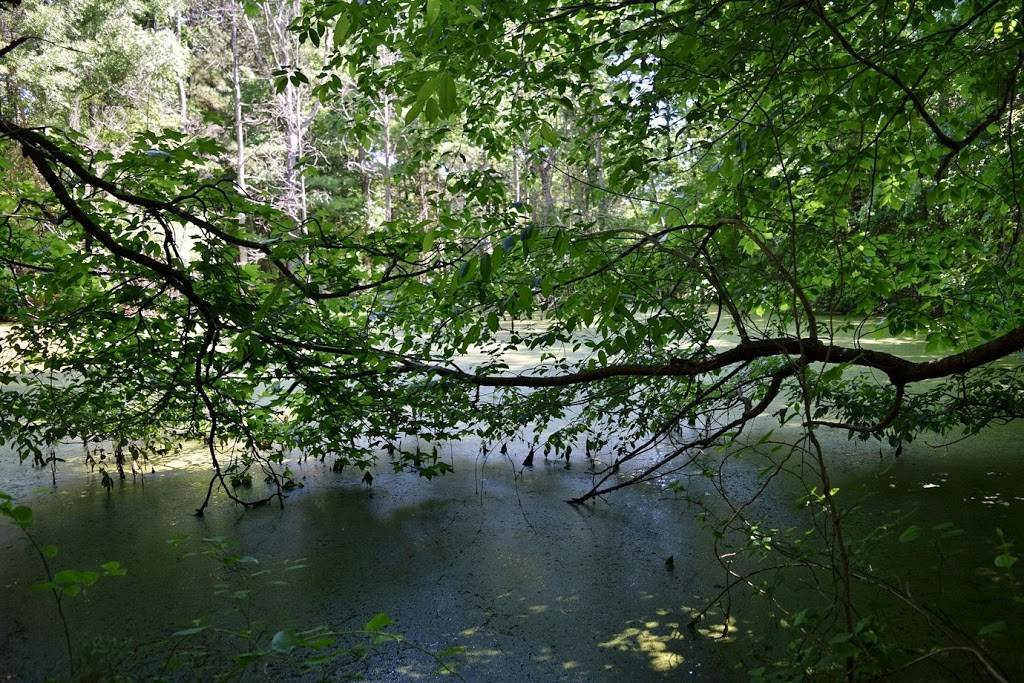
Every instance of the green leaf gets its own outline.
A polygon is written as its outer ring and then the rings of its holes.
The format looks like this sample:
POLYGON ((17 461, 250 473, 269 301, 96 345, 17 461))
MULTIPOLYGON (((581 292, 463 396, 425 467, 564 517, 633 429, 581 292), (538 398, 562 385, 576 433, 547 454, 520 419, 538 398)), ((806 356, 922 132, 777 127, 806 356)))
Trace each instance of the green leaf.
POLYGON ((411 124, 422 112, 426 101, 417 99, 407 112, 404 118, 406 124, 411 124))
POLYGON ((1006 630, 1007 624, 1004 620, 999 620, 987 624, 978 630, 978 636, 988 636, 1003 632, 1006 630))
POLYGON ((480 256, 479 264, 479 268, 481 279, 486 282, 491 278, 492 272, 492 268, 491 255, 486 253, 480 256))
POLYGON ((921 534, 921 529, 914 524, 903 531, 898 538, 898 542, 903 543, 911 542, 917 539, 921 534))
POLYGON ((533 302, 533 293, 530 287, 526 285, 521 285, 518 289, 518 302, 519 310, 525 311, 531 307, 533 302))
POLYGON ((344 13, 339 16, 335 24, 333 34, 333 43, 336 49, 337 48, 343 45, 348 36, 351 25, 351 17, 348 13, 344 13))
POLYGON ((253 319, 253 326, 258 326, 264 319, 269 311, 274 305, 280 297, 283 291, 286 282, 282 278, 262 303, 253 319))
POLYGON ((328 636, 316 638, 310 640, 306 640, 303 644, 307 649, 320 650, 330 647, 336 643, 338 639, 328 636))
POLYGON ((554 278, 549 272, 541 279, 540 286, 541 292, 545 297, 549 297, 553 294, 554 288, 554 278))
POLYGON ((429 25, 436 22, 441 12, 441 0, 426 0, 426 11, 425 9, 426 23, 429 25))
POLYGON ((546 121, 542 122, 538 131, 539 134, 542 139, 552 145, 557 145, 560 141, 558 134, 550 124, 546 121))
POLYGON ((106 576, 123 576, 127 574, 127 570, 117 561, 110 561, 100 565, 106 576))
POLYGON ((568 236, 564 230, 558 230, 553 243, 552 248, 555 254, 560 257, 565 256, 569 249, 570 245, 570 241, 568 236))
POLYGON ((439 105, 442 113, 447 116, 453 114, 457 111, 458 107, 456 91, 456 84, 453 77, 449 73, 444 73, 439 77, 437 88, 439 105))
POLYGON ((833 382, 838 380, 842 377, 845 365, 841 364, 830 368, 821 374, 820 380, 825 383, 833 382))
POLYGON ((23 528, 27 527, 32 523, 33 514, 31 509, 25 506, 16 506, 6 513, 14 523, 23 528))
POLYGON ((294 632, 290 630, 283 630, 275 633, 271 641, 271 648, 274 652, 283 653, 289 653, 300 644, 294 632))
POLYGON ((995 566, 1004 569, 1009 569, 1018 561, 1017 557, 1007 552, 1004 552, 995 558, 994 562, 995 566))
POLYGON ((378 613, 367 622, 364 627, 364 630, 372 633, 381 631, 388 626, 392 625, 394 622, 387 613, 378 613))

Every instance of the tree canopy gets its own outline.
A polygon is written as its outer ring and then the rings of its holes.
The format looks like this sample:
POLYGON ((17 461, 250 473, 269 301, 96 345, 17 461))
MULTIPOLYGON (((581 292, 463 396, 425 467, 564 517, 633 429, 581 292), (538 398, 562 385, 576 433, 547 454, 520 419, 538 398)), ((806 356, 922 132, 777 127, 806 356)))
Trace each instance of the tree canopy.
MULTIPOLYGON (((292 450, 366 468, 381 451, 431 477, 448 466, 436 453, 404 453, 395 445, 404 433, 439 442, 473 434, 492 446, 525 436, 559 458, 580 447, 612 449, 607 464, 580 500, 671 470, 698 447, 733 440, 752 419, 783 404, 782 417, 902 444, 923 430, 976 429, 1019 415, 1021 387, 1017 366, 996 362, 1023 348, 1018 85, 1023 59, 1018 5, 1007 2, 603 2, 403 0, 282 4, 248 2, 237 8, 202 7, 236 28, 247 21, 275 92, 289 155, 280 181, 247 178, 226 105, 197 121, 186 100, 175 114, 173 60, 147 65, 144 75, 84 60, 126 82, 167 92, 159 124, 104 137, 84 129, 80 112, 62 112, 35 64, 53 54, 71 61, 62 92, 82 92, 94 127, 102 111, 122 111, 131 91, 88 93, 89 72, 73 65, 100 43, 118 20, 168 26, 178 9, 139 3, 126 13, 82 0, 82 20, 59 46, 36 34, 39 13, 11 9, 2 134, 3 306, 15 324, 3 339, 21 363, 4 367, 0 434, 37 459, 49 444, 71 439, 160 446, 186 435, 206 439, 219 483, 234 469, 271 465, 292 450), (905 358, 861 346, 879 318, 886 333, 924 335, 938 360, 905 358), (359 202, 358 163, 383 170, 384 203, 359 202), (641 459, 680 424, 705 427, 653 460, 641 459), (524 349, 543 354, 538 367, 510 368, 510 357, 524 349), (730 349, 715 344, 724 331, 736 338, 730 349), (245 455, 224 460, 229 442, 245 455)), ((145 35, 123 49, 154 49, 145 35)))
MULTIPOLYGON (((590 461, 592 478, 571 502, 581 504, 639 482, 667 481, 706 454, 772 440, 770 426, 785 425, 814 480, 802 500, 825 529, 823 551, 809 559, 799 541, 772 540, 744 516, 748 503, 730 507, 726 526, 757 552, 772 552, 833 582, 841 640, 828 640, 833 659, 803 669, 854 674, 862 659, 880 659, 876 628, 854 608, 853 580, 875 579, 856 567, 819 433, 835 429, 895 454, 924 433, 970 434, 1022 416, 1024 335, 1019 88, 1024 57, 1021 5, 1005 1, 516 0, 129 0, 0 0, 0 417, 0 440, 39 465, 57 466, 56 445, 75 441, 109 450, 122 477, 137 461, 195 439, 208 451, 212 469, 200 516, 218 490, 245 507, 284 500, 297 483, 288 464, 299 456, 368 472, 380 459, 429 479, 449 471, 443 444, 466 438, 485 451, 590 461), (871 348, 880 335, 927 344, 924 352, 871 348), (269 489, 249 487, 255 474, 265 476, 269 489)), ((995 680, 1006 680, 971 639, 954 633, 955 650, 969 654, 995 680)), ((1001 530, 996 568, 1009 571, 1017 559, 1001 530)), ((716 553, 729 573, 726 591, 751 577, 716 553)), ((883 590, 915 606, 909 593, 887 584, 883 590)))

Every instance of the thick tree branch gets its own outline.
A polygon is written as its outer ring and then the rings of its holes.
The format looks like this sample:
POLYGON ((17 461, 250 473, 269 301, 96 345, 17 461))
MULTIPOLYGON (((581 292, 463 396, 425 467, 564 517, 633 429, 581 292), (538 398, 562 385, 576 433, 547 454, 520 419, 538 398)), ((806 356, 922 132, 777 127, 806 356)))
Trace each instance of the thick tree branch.
MULTIPOLYGON (((84 231, 98 241, 113 254, 142 266, 157 275, 184 296, 206 316, 212 315, 209 303, 195 292, 191 281, 185 274, 171 266, 121 244, 97 224, 70 195, 64 184, 50 165, 49 159, 39 148, 22 140, 21 145, 23 154, 32 162, 57 199, 72 218, 81 225, 84 231)), ((0 120, 0 132, 4 132, 5 123, 0 120)))
MULTIPOLYGON (((840 363, 880 370, 897 386, 964 373, 1024 349, 1024 326, 1020 326, 994 339, 962 352, 931 361, 913 362, 890 353, 827 344, 818 339, 785 337, 748 341, 714 355, 655 364, 617 364, 551 376, 535 375, 488 376, 471 374, 460 369, 406 360, 404 365, 408 370, 434 374, 478 386, 540 388, 569 386, 622 377, 692 377, 730 366, 735 363, 775 357, 798 356, 807 362, 840 363)), ((317 344, 315 350, 329 350, 317 344)))
POLYGON ((35 36, 21 36, 8 44, 0 48, 0 59, 26 42, 38 38, 35 36))

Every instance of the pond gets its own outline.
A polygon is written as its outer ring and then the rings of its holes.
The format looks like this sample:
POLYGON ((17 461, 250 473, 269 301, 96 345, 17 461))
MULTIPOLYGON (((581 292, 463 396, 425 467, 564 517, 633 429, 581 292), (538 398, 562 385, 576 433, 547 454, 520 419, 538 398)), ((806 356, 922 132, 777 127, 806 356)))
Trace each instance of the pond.
MULTIPOLYGON (((480 455, 479 445, 468 441, 442 447, 455 472, 431 481, 378 466, 372 488, 362 485, 358 471, 335 472, 319 462, 291 463, 304 487, 292 492, 285 506, 242 511, 221 495, 202 519, 193 515, 209 479, 200 448, 155 466, 143 479, 116 482, 109 494, 83 464, 79 445, 61 447, 67 460, 54 490, 48 473, 17 464, 11 452, 0 453, 0 487, 35 509, 34 535, 59 547, 56 567, 93 568, 116 559, 129 570, 125 577, 105 578, 65 605, 76 648, 96 641, 96 657, 127 665, 146 659, 150 643, 201 622, 237 630, 257 623, 268 633, 290 628, 360 629, 376 613, 387 613, 414 647, 382 646, 365 663, 367 680, 438 680, 437 662, 422 652, 464 647, 453 660, 465 680, 510 681, 593 680, 749 680, 748 669, 783 650, 791 635, 779 627, 779 615, 751 590, 732 591, 729 637, 715 637, 722 615, 717 609, 694 631, 687 623, 729 580, 714 554, 713 535, 701 512, 719 505, 710 482, 699 476, 688 477, 685 495, 668 491, 663 481, 625 489, 590 506, 566 504, 592 482, 584 460, 543 462, 523 471, 521 453, 480 455), (210 550, 225 545, 246 559, 244 566, 224 567, 210 550)), ((996 569, 997 531, 1024 544, 1024 465, 1020 426, 1007 425, 950 445, 916 441, 898 458, 875 444, 848 440, 844 432, 821 433, 839 495, 858 539, 883 523, 891 527, 888 541, 877 546, 871 569, 908 587, 913 595, 935 606, 968 633, 1002 620, 984 641, 1012 680, 1024 678, 1024 660, 1013 644, 1024 628, 1006 572, 996 569)), ((61 634, 50 597, 27 590, 41 576, 39 561, 13 524, 0 525, 0 679, 37 680, 65 672, 61 634)), ((750 510, 778 529, 807 522, 795 503, 801 492, 795 482, 781 478, 750 510)), ((763 462, 754 455, 730 460, 724 477, 733 492, 756 491, 763 462)), ((954 655, 935 658, 951 680, 970 680, 971 669, 954 655)), ((904 679, 936 679, 934 667, 909 668, 904 679)), ((872 609, 884 610, 891 601, 875 596, 872 609)), ((804 588, 798 583, 786 590, 797 597, 804 588)), ((763 432, 773 426, 767 418, 756 426, 763 432)))

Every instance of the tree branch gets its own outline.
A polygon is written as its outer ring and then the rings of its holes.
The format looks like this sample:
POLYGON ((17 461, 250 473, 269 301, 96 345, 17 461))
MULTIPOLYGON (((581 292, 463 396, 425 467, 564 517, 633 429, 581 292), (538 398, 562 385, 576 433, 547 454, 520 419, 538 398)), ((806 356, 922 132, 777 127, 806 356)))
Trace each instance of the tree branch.
MULTIPOLYGON (((1024 326, 1020 326, 994 339, 957 354, 930 361, 914 362, 889 353, 827 344, 817 339, 788 337, 780 337, 742 342, 733 348, 702 358, 674 359, 668 363, 650 364, 616 364, 553 376, 533 375, 496 376, 474 375, 458 369, 405 360, 404 366, 410 370, 433 374, 480 386, 537 388, 570 386, 621 377, 693 377, 726 367, 735 363, 775 357, 800 356, 807 362, 840 363, 880 370, 897 386, 964 373, 1015 352, 1024 349, 1024 326)), ((326 350, 323 345, 316 345, 316 350, 326 350)))

